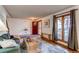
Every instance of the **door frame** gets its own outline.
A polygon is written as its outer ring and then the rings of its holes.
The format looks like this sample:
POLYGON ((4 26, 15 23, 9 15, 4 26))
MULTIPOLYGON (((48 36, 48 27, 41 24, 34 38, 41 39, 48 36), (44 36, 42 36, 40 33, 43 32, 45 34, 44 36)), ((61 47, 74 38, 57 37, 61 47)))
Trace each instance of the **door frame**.
MULTIPOLYGON (((41 36, 42 34, 42 20, 40 20, 36 22, 39 22, 37 23, 41 22, 41 36)), ((40 35, 39 32, 38 34, 40 35)), ((38 24, 38 26, 39 26, 39 25, 38 24)), ((38 30, 39 30, 39 29, 38 28, 38 30)))

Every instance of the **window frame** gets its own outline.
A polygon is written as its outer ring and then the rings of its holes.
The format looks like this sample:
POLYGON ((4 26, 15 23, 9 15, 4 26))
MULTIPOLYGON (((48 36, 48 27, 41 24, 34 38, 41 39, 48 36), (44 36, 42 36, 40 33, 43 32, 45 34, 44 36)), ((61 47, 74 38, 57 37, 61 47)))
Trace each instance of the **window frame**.
MULTIPOLYGON (((56 23, 55 21, 56 25, 57 25, 57 18, 59 18, 61 17, 62 22, 61 20, 62 24, 62 39, 60 39, 58 40, 66 43, 69 41, 65 41, 64 36, 65 35, 64 32, 64 19, 65 21, 64 17, 66 16, 70 16, 70 12, 69 14, 67 14, 56 17, 56 23)), ((56 30, 58 26, 57 26, 55 28, 56 30)), ((57 29, 56 32, 57 34, 57 29)))

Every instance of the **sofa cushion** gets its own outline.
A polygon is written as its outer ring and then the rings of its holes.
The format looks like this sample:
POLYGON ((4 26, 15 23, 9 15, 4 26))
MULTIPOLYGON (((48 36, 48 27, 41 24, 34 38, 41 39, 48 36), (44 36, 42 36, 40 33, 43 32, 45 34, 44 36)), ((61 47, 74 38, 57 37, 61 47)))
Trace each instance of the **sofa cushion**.
POLYGON ((1 37, 5 39, 9 39, 9 34, 3 34, 1 37))
POLYGON ((5 48, 17 46, 16 42, 14 40, 10 39, 6 40, 0 41, 0 44, 2 48, 5 48))
POLYGON ((4 38, 0 36, 0 41, 3 41, 4 38))

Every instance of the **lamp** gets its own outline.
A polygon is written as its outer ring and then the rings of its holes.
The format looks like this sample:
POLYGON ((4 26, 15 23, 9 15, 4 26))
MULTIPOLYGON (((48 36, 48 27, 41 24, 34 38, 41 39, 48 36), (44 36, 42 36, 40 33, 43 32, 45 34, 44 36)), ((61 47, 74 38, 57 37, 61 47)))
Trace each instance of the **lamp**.
POLYGON ((0 18, 0 31, 8 31, 7 27, 5 25, 1 20, 0 18))

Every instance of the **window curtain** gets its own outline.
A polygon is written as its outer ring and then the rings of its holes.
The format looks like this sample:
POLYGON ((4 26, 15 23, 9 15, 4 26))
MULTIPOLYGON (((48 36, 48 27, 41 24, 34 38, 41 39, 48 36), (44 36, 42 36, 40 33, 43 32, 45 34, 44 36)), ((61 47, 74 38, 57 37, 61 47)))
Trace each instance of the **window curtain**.
POLYGON ((10 33, 8 23, 6 19, 6 24, 8 31, 8 36, 10 39, 10 33))
POLYGON ((77 36, 76 29, 76 23, 75 14, 75 10, 71 10, 70 13, 70 27, 69 36, 68 43, 68 47, 74 50, 77 50, 78 48, 78 46, 77 36))
POLYGON ((56 24, 55 20, 56 22, 56 15, 54 15, 53 18, 53 23, 52 32, 52 36, 53 40, 56 40, 56 33, 55 28, 56 24))

